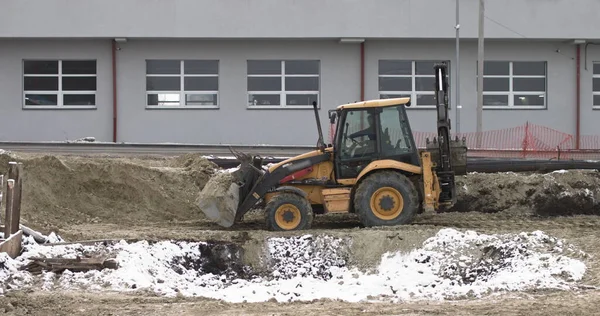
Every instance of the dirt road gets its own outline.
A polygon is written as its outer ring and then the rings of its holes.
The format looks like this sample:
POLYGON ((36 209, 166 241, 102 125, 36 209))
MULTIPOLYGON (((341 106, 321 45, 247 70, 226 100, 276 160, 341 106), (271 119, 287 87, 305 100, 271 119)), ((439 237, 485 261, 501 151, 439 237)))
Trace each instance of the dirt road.
POLYGON ((0 297, 0 311, 7 315, 84 315, 88 316, 129 315, 149 316, 164 315, 190 316, 195 315, 225 315, 229 316, 246 315, 300 315, 311 316, 334 315, 498 315, 508 316, 517 315, 598 315, 600 311, 600 293, 596 291, 582 291, 578 293, 561 292, 557 293, 535 293, 491 298, 474 301, 436 302, 392 304, 384 303, 373 304, 326 301, 319 301, 307 303, 282 303, 230 304, 212 300, 175 298, 168 299, 144 296, 135 296, 119 294, 57 293, 13 293, 6 297, 0 297))

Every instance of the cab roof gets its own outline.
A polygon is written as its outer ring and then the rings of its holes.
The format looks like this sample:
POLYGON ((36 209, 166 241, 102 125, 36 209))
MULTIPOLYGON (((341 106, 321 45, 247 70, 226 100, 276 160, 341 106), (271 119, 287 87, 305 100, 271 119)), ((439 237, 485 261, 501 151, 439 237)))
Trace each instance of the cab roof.
POLYGON ((340 105, 336 108, 340 110, 345 109, 370 108, 391 106, 405 104, 405 105, 410 103, 410 97, 406 97, 402 98, 377 99, 346 104, 340 105))

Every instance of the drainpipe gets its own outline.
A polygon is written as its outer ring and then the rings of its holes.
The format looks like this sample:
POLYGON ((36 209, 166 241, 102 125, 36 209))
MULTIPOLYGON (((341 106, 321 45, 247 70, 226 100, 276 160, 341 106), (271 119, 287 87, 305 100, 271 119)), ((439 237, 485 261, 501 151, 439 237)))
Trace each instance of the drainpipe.
POLYGON ((361 101, 365 101, 365 50, 364 41, 360 43, 360 81, 361 79, 360 88, 360 95, 361 101))
MULTIPOLYGON (((361 101, 365 101, 365 50, 364 41, 360 43, 360 99, 361 101)), ((364 129, 365 118, 364 117, 364 111, 361 111, 360 124, 361 131, 363 129, 364 129)))
POLYGON ((581 73, 580 69, 581 55, 581 44, 577 44, 576 47, 576 149, 580 149, 580 114, 581 108, 580 110, 581 103, 580 105, 581 85, 581 73))
POLYGON ((113 120, 113 142, 116 143, 117 141, 117 74, 116 59, 116 55, 117 47, 116 42, 113 38, 111 41, 112 45, 112 86, 113 90, 112 95, 113 120))

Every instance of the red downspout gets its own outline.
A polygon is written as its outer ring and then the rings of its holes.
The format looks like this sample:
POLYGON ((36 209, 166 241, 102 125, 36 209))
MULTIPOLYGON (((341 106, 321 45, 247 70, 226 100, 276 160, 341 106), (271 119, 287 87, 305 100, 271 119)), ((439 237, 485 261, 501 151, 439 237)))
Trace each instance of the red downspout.
POLYGON ((580 100, 581 88, 580 83, 581 75, 580 71, 580 67, 581 53, 580 55, 581 45, 577 43, 576 50, 576 149, 580 149, 580 105, 581 107, 580 100))
MULTIPOLYGON (((365 50, 364 41, 360 43, 360 99, 361 101, 365 101, 365 50)), ((361 130, 364 129, 364 111, 361 111, 361 122, 360 126, 361 130)))
POLYGON ((361 101, 365 101, 365 51, 364 40, 360 45, 360 80, 361 78, 360 87, 360 93, 361 101))
POLYGON ((112 43, 112 85, 113 91, 112 95, 113 115, 113 142, 117 143, 117 78, 116 53, 117 49, 116 42, 113 38, 112 43))

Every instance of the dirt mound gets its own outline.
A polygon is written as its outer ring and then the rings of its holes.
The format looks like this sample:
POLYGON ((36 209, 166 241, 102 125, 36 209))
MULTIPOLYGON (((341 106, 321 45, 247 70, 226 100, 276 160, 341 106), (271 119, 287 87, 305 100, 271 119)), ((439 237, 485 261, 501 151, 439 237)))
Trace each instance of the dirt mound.
POLYGON ((23 162, 24 176, 22 206, 22 218, 32 226, 42 230, 58 230, 71 224, 92 223, 100 222, 124 225, 175 220, 186 220, 204 217, 195 204, 195 198, 217 166, 205 158, 192 156, 185 156, 174 159, 144 164, 142 160, 130 160, 115 158, 86 158, 45 156, 25 159, 2 154, 0 158, 0 172, 6 174, 9 160, 23 162))
POLYGON ((571 171, 558 171, 546 174, 522 174, 512 173, 490 174, 481 174, 475 173, 457 178, 457 185, 458 203, 449 211, 473 211, 487 213, 493 213, 503 211, 541 215, 551 215, 600 214, 600 174, 596 171, 573 170, 571 171))
POLYGON ((191 176, 195 179, 196 185, 203 187, 208 181, 213 174, 214 176, 214 171, 219 168, 216 164, 210 161, 199 154, 185 154, 176 158, 175 159, 176 166, 182 166, 185 170, 189 172, 191 176))

